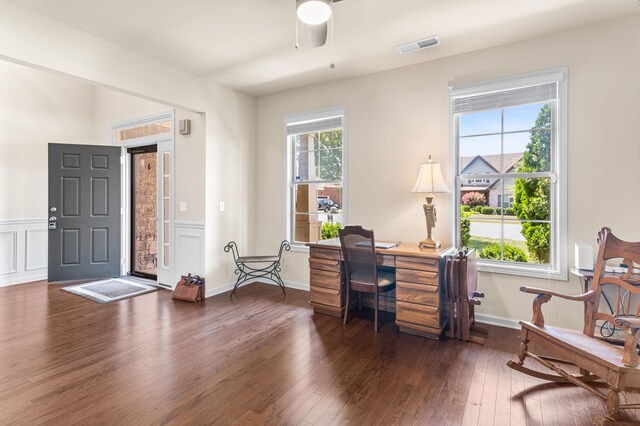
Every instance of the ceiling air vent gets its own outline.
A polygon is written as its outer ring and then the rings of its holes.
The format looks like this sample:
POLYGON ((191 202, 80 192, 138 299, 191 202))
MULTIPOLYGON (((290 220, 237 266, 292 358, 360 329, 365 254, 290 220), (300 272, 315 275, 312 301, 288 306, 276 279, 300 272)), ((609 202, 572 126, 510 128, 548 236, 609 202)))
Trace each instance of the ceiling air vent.
POLYGON ((439 40, 437 36, 433 36, 427 38, 408 43, 400 46, 396 46, 396 50, 401 54, 405 54, 414 51, 423 49, 434 46, 439 44, 439 40))

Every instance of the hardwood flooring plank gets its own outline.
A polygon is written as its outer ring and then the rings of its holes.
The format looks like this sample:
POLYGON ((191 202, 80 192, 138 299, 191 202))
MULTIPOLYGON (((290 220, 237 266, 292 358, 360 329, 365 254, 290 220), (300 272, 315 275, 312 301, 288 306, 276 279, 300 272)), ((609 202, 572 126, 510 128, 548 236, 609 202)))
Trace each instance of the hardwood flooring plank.
MULTIPOLYGON (((435 341, 399 332, 393 321, 387 319, 377 335, 366 315, 353 317, 345 327, 339 318, 313 313, 308 304, 308 292, 289 289, 285 298, 277 287, 256 283, 242 288, 238 297, 231 301, 226 293, 207 299, 204 303, 192 304, 170 300, 170 292, 162 291, 103 305, 61 291, 59 286, 41 282, 0 289, 0 425, 105 425, 166 424, 261 425, 265 424, 336 425, 350 424, 413 425, 588 425, 603 412, 603 402, 583 390, 569 386, 550 385, 505 367, 508 360, 515 358, 519 332, 490 326, 486 346, 446 339, 435 341)), ((640 402, 640 390, 623 394, 622 402, 640 402)), ((620 418, 640 423, 640 410, 630 410, 620 418)))

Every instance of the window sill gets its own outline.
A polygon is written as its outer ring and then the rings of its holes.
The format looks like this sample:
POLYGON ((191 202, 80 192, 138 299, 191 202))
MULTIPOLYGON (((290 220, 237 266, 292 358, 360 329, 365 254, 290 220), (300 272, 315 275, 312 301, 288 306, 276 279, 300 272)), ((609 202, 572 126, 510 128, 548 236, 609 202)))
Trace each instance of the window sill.
POLYGON ((297 243, 291 243, 291 251, 296 252, 308 253, 309 251, 309 247, 303 244, 297 243))
POLYGON ((511 275, 544 279, 548 279, 566 281, 568 280, 568 275, 566 268, 552 269, 541 267, 517 265, 491 263, 478 260, 478 272, 486 272, 511 275))

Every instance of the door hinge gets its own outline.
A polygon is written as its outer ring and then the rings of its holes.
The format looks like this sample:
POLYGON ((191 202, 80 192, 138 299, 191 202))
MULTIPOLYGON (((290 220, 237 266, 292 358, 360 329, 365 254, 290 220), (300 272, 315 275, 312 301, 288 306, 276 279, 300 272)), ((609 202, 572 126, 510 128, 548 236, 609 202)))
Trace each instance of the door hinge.
POLYGON ((120 162, 123 166, 125 163, 125 156, 123 155, 121 155, 120 162))

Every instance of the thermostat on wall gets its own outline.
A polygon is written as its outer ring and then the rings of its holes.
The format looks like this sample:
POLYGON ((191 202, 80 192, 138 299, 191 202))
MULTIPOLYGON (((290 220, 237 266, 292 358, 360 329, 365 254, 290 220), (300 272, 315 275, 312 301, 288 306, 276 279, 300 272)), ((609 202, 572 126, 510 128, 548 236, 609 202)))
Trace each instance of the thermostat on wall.
POLYGON ((182 135, 189 135, 191 132, 191 120, 189 119, 182 119, 184 120, 179 120, 179 133, 182 135))

